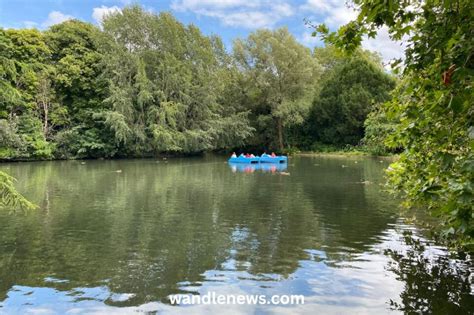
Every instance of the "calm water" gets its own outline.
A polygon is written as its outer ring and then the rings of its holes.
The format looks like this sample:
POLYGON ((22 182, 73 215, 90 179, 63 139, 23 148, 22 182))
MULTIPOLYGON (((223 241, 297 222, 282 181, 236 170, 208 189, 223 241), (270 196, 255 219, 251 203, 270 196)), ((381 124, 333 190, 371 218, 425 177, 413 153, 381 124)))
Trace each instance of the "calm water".
POLYGON ((369 158, 300 157, 291 159, 288 167, 256 169, 229 165, 220 157, 161 160, 77 161, 1 164, 0 168, 18 178, 17 188, 42 208, 27 212, 0 210, 0 314, 123 314, 142 312, 207 314, 269 314, 418 313, 464 314, 474 309, 472 281, 469 271, 471 266, 463 259, 449 256, 444 248, 431 243, 423 232, 401 216, 397 201, 381 192, 383 170, 389 163, 369 158), (178 293, 203 295, 208 292, 219 294, 300 294, 305 296, 305 305, 212 305, 172 306, 167 296, 178 293))

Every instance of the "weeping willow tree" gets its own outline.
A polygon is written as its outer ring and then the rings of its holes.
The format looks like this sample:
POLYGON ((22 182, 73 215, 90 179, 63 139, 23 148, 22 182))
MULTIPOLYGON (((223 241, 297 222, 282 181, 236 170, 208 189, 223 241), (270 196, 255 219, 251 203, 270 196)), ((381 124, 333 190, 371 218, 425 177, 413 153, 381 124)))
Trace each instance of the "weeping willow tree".
POLYGON ((147 12, 138 6, 132 6, 107 16, 103 21, 104 41, 103 50, 106 55, 104 76, 108 79, 109 89, 108 97, 104 100, 108 109, 96 115, 102 117, 106 126, 112 131, 116 145, 120 147, 122 152, 133 155, 143 155, 156 152, 198 152, 240 145, 253 131, 249 126, 246 112, 237 112, 234 107, 225 106, 219 98, 225 88, 224 73, 230 69, 222 42, 216 37, 205 37, 194 25, 184 26, 168 13, 155 14, 147 12))
POLYGON ((30 202, 15 189, 14 184, 15 179, 11 176, 5 173, 0 171, 0 208, 3 207, 19 208, 28 209, 33 209, 37 207, 37 206, 30 202))

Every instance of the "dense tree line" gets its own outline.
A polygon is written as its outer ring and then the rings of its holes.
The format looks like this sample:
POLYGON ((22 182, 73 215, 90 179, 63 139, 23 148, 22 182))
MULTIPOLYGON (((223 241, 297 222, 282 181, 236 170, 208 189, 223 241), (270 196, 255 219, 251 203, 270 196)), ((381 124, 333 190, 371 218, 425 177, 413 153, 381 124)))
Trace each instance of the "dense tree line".
POLYGON ((161 153, 183 154, 242 148, 269 149, 284 151, 292 147, 310 150, 315 142, 340 146, 346 144, 357 145, 364 136, 364 122, 369 112, 379 103, 388 99, 388 94, 394 86, 394 79, 385 73, 377 56, 362 50, 350 57, 339 54, 332 46, 311 50, 302 45, 284 28, 273 30, 257 30, 246 38, 235 40, 232 52, 228 52, 218 36, 205 36, 193 25, 185 26, 168 13, 150 13, 138 6, 130 6, 105 18, 100 28, 77 20, 70 20, 41 31, 33 29, 0 29, 0 159, 31 159, 151 156, 161 153))

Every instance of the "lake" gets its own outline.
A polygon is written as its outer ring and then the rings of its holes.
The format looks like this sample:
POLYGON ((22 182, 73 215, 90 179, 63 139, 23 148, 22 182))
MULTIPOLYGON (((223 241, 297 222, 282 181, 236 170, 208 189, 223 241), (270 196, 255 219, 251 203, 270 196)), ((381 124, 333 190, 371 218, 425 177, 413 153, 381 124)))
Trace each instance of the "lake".
POLYGON ((201 157, 163 160, 157 159, 62 161, 0 164, 0 170, 8 172, 19 180, 15 185, 25 196, 41 207, 35 211, 0 209, 0 314, 136 314, 142 312, 208 314, 346 314, 423 313, 466 314, 474 310, 471 265, 468 260, 448 253, 445 248, 432 242, 428 232, 413 223, 412 213, 403 213, 399 206, 400 202, 382 191, 383 175, 389 161, 364 157, 293 157, 287 166, 257 167, 227 164, 224 156, 201 157), (303 295, 305 304, 280 305, 171 305, 169 296, 176 294, 203 296, 211 292, 222 295, 303 295))

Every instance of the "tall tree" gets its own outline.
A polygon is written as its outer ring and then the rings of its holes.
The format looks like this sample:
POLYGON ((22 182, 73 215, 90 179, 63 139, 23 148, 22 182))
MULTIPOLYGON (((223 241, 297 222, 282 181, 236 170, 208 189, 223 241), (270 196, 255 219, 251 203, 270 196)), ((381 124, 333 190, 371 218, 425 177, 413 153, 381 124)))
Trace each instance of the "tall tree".
MULTIPOLYGON (((234 57, 238 67, 242 71, 246 81, 250 83, 251 87, 243 86, 244 91, 253 112, 257 117, 257 130, 266 135, 269 129, 276 137, 277 146, 282 152, 284 148, 285 128, 301 124, 309 111, 317 67, 309 49, 299 44, 286 28, 281 28, 276 30, 259 30, 249 35, 247 39, 234 41, 234 57)), ((267 146, 270 143, 262 143, 267 146)))
POLYGON ((224 87, 221 81, 225 76, 227 65, 224 57, 225 51, 220 40, 215 37, 205 37, 194 25, 184 26, 168 13, 155 14, 147 12, 138 6, 124 8, 121 13, 113 14, 105 18, 103 27, 106 38, 103 49, 107 55, 105 76, 109 79, 109 94, 105 101, 109 108, 104 114, 106 124, 114 134, 118 145, 131 154, 149 154, 153 152, 197 152, 231 146, 233 142, 240 143, 250 135, 251 129, 248 125, 246 113, 234 111, 224 107, 220 95, 224 87))
POLYGON ((376 62, 371 54, 367 52, 360 51, 351 57, 336 57, 332 63, 324 53, 325 49, 318 49, 315 53, 322 53, 325 63, 324 80, 321 86, 321 90, 315 98, 311 117, 309 121, 311 134, 314 140, 339 146, 347 144, 356 145, 364 136, 364 123, 369 112, 378 104, 388 100, 390 91, 396 86, 393 78, 384 72, 380 62, 376 62))
POLYGON ((2 120, 0 132, 3 137, 15 138, 20 141, 10 141, 0 144, 0 150, 2 157, 7 158, 12 155, 23 158, 51 158, 53 147, 47 141, 43 131, 43 123, 39 115, 40 109, 36 98, 40 84, 40 74, 48 71, 48 62, 51 52, 44 40, 44 35, 36 30, 10 30, 0 30, 0 69, 1 83, 0 96, 0 119, 2 120), (13 143, 16 147, 8 147, 13 143))
POLYGON ((64 158, 71 157, 91 157, 112 156, 116 151, 109 142, 110 134, 103 130, 103 122, 93 116, 103 111, 105 107, 103 103, 107 84, 106 80, 102 75, 103 69, 102 60, 103 56, 99 51, 100 30, 91 24, 75 20, 70 20, 53 26, 45 32, 45 40, 51 51, 51 64, 54 68, 50 75, 50 79, 55 95, 60 106, 52 106, 55 110, 51 119, 54 130, 54 140, 57 144, 56 156, 64 158))

